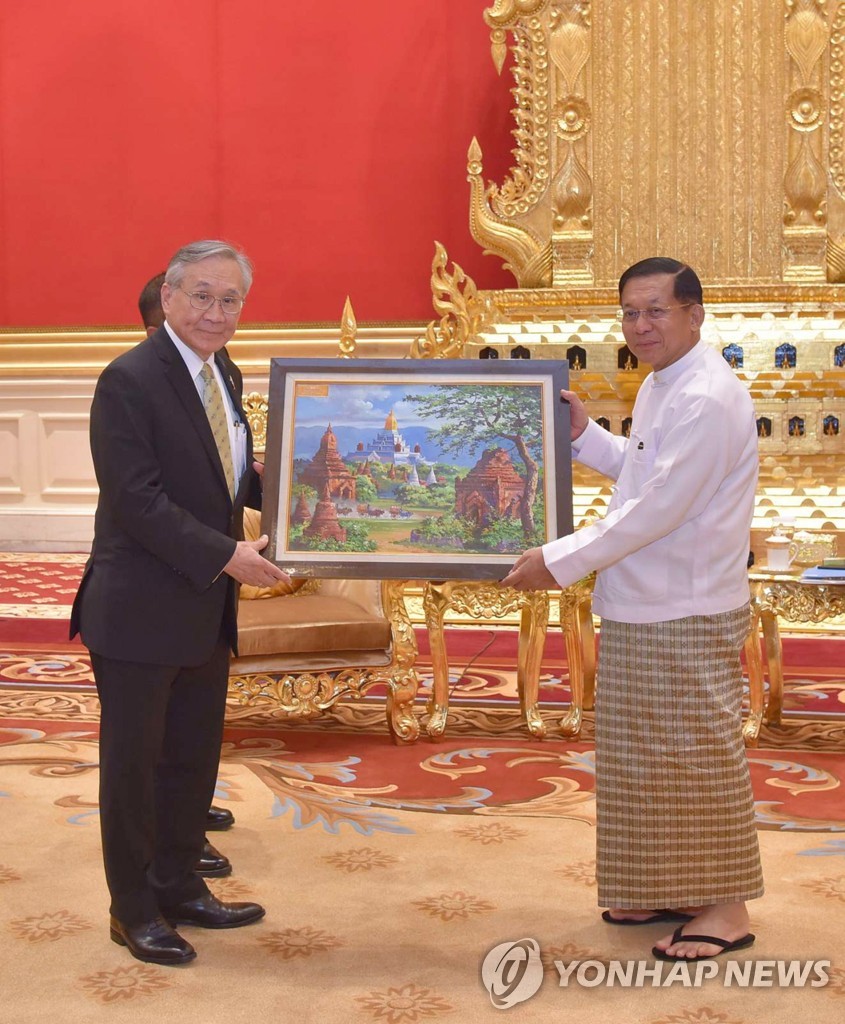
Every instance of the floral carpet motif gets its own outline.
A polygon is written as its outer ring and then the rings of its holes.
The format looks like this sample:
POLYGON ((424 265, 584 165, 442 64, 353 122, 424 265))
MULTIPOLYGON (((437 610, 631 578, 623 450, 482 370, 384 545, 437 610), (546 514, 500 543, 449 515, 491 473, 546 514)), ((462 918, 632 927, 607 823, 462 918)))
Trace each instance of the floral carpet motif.
MULTIPOLYGON (((288 817, 296 830, 320 829, 336 835, 349 828, 363 837, 381 833, 406 834, 414 829, 400 812, 445 813, 473 818, 493 816, 497 821, 469 822, 455 833, 460 840, 479 845, 502 845, 525 834, 519 819, 546 816, 594 823, 594 751, 589 743, 482 738, 470 743, 446 739, 433 748, 425 743, 396 747, 383 734, 316 733, 305 729, 227 727, 222 750, 220 795, 237 802, 236 786, 226 780, 238 768, 245 768, 264 786, 270 817, 288 817)), ((758 828, 798 832, 845 832, 845 754, 822 751, 748 751, 758 828)), ((18 721, 2 725, 3 714, 20 694, 0 694, 0 765, 27 765, 37 774, 73 779, 97 771, 96 721, 18 721)), ((60 801, 70 822, 93 824, 97 810, 69 792, 60 801)), ((373 870, 366 849, 344 866, 346 871, 373 870)), ((30 702, 25 709, 31 713, 39 704, 30 702)))
POLYGON ((422 1020, 434 1018, 453 1011, 454 1007, 432 990, 420 987, 412 982, 384 991, 375 991, 355 999, 369 1019, 387 1024, 416 1024, 422 1020))

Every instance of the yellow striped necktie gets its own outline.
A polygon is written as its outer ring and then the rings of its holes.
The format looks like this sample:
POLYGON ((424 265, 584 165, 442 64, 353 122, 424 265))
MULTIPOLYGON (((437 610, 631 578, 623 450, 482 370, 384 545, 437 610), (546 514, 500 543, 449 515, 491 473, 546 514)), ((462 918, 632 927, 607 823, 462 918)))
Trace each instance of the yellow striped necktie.
POLYGON ((228 426, 228 421, 222 396, 211 366, 207 363, 203 363, 201 374, 203 382, 204 406, 221 461, 231 497, 234 502, 235 490, 235 475, 228 426))

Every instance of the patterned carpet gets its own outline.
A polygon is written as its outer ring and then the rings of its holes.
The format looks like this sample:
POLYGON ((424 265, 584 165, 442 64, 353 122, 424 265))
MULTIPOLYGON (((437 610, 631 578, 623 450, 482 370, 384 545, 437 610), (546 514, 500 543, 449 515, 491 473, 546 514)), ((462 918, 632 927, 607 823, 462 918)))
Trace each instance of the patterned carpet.
MULTIPOLYGON (((641 961, 668 925, 617 929, 600 921, 594 897, 593 755, 587 728, 581 743, 529 739, 514 708, 513 635, 502 630, 460 681, 461 670, 487 643, 484 631, 451 631, 448 637, 455 675, 450 722, 443 741, 395 748, 387 738, 380 696, 342 706, 311 723, 293 723, 232 704, 229 710, 216 802, 234 810, 236 828, 211 839, 235 864, 235 874, 212 884, 223 898, 257 898, 269 908, 264 922, 231 933, 184 929, 200 952, 196 963, 181 971, 140 964, 107 940, 107 899, 101 875, 97 810, 97 707, 86 649, 66 642, 67 607, 82 565, 69 556, 39 556, 47 575, 33 577, 23 557, 0 559, 0 811, 0 929, 6 945, 0 971, 5 1019, 21 1024, 46 1020, 138 1022, 170 1015, 184 1022, 281 1020, 405 1024, 500 1020, 478 976, 484 955, 498 943, 532 936, 539 943, 546 976, 539 994, 512 1012, 516 1020, 652 1024, 775 1024, 803 1019, 838 1023, 845 1006, 845 827, 842 640, 787 639, 788 716, 749 753, 768 893, 751 908, 758 944, 739 955, 740 962, 831 960, 825 987, 726 986, 724 972, 697 985, 560 987, 553 961, 641 961)), ((565 663, 556 638, 550 637, 544 669, 544 712, 553 726, 568 698, 565 663)), ((422 638, 421 671, 426 677, 427 652, 422 638)))

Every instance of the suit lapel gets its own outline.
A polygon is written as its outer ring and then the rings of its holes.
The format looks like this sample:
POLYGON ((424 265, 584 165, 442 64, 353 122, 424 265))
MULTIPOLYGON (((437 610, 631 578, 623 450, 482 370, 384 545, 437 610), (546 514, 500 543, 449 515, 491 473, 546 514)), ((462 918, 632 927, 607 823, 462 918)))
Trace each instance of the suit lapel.
POLYGON ((235 381, 235 373, 234 366, 225 347, 215 354, 215 360, 217 363, 226 387, 235 409, 243 423, 247 421, 242 407, 242 400, 239 388, 235 381))
POLYGON ((211 428, 201 399, 184 361, 173 344, 163 325, 150 339, 159 357, 165 366, 165 376, 172 387, 189 418, 213 466, 220 483, 228 496, 229 490, 225 475, 211 428))

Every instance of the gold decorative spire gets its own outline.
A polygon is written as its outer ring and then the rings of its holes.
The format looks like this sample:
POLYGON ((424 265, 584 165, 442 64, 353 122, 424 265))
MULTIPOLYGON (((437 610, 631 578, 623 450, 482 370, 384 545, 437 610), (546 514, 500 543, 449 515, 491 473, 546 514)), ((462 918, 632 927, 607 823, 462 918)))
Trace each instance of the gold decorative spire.
POLYGON ((385 430, 396 431, 398 430, 398 426, 396 418, 394 414, 393 410, 391 410, 385 421, 385 430))
POLYGON ((342 358, 352 358, 355 356, 357 329, 357 323, 349 296, 347 296, 344 306, 342 315, 339 345, 340 353, 342 358))
POLYGON ((450 274, 447 269, 448 256, 444 246, 435 240, 435 254, 432 264, 431 284, 434 308, 440 316, 439 322, 433 320, 428 325, 424 336, 413 341, 410 352, 411 358, 460 358, 466 343, 475 339, 480 332, 488 327, 492 318, 489 299, 480 296, 474 281, 466 275, 459 265, 453 264, 454 272, 450 274))

